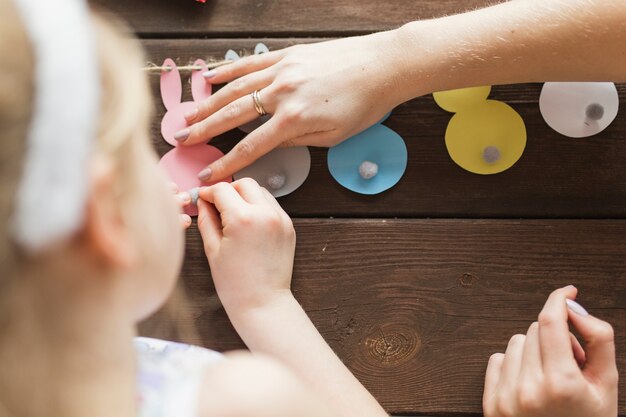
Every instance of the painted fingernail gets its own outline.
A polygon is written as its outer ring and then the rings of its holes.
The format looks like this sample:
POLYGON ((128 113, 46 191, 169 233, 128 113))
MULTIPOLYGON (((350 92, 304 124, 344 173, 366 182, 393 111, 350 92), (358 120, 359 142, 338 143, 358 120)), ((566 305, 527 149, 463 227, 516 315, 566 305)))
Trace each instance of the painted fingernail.
POLYGON ((174 139, 178 141, 183 141, 187 139, 189 137, 190 133, 190 129, 186 128, 186 129, 181 130, 174 135, 174 139))
POLYGON ((187 225, 191 224, 192 220, 190 216, 186 214, 182 214, 181 217, 182 222, 187 225))
POLYGON ((189 121, 195 119, 198 114, 198 109, 196 108, 184 114, 184 118, 189 121))
POLYGON ((182 192, 177 195, 181 202, 188 204, 189 203, 192 201, 192 198, 189 192, 182 192))
POLYGON ((210 70, 205 72, 201 75, 206 79, 209 79, 214 77, 215 76, 217 72, 214 70, 210 70))
POLYGON ((210 178, 212 174, 212 169, 209 167, 207 167, 198 174, 198 178, 202 181, 208 181, 210 178))
POLYGON ((587 316, 590 314, 582 306, 575 301, 568 299, 566 299, 566 303, 568 308, 573 312, 581 316, 587 316))

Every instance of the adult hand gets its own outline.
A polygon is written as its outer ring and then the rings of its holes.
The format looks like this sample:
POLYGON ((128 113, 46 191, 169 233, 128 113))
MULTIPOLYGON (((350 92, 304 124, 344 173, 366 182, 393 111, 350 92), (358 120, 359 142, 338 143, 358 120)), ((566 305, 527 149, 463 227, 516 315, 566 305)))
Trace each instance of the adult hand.
POLYGON ((249 177, 231 183, 219 183, 200 190, 198 204, 199 212, 198 225, 204 244, 218 296, 229 315, 270 304, 278 297, 285 295, 291 296, 290 287, 295 247, 295 232, 290 219, 271 194, 249 177))
POLYGON ((198 176, 203 180, 220 180, 236 172, 278 146, 332 146, 374 124, 395 106, 404 101, 394 92, 396 76, 402 59, 394 31, 306 45, 299 45, 259 55, 245 57, 233 63, 208 72, 207 83, 230 83, 200 104, 198 108, 186 115, 189 127, 175 135, 183 145, 194 145, 258 118, 251 93, 260 89, 260 100, 264 109, 273 116, 236 145, 227 155, 212 164, 198 176))
POLYGON ((550 295, 537 321, 531 325, 526 335, 516 335, 511 338, 505 354, 497 353, 490 358, 486 374, 483 401, 484 415, 490 417, 617 417, 618 374, 616 365, 613 329, 609 324, 590 315, 578 304, 573 301, 577 294, 576 288, 569 286, 555 291, 550 295), (568 319, 586 342, 584 351, 569 332, 568 319))

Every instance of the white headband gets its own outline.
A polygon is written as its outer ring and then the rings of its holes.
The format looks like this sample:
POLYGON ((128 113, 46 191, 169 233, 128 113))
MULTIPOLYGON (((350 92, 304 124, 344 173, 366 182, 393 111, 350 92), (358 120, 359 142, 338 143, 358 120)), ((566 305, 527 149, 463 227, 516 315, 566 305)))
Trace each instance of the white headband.
POLYGON ((98 57, 88 6, 84 0, 14 0, 31 41, 35 60, 35 94, 30 128, 27 138, 26 153, 13 216, 13 235, 19 245, 30 252, 39 251, 77 231, 82 224, 89 183, 88 167, 97 132, 98 115, 100 104, 100 82, 98 57))

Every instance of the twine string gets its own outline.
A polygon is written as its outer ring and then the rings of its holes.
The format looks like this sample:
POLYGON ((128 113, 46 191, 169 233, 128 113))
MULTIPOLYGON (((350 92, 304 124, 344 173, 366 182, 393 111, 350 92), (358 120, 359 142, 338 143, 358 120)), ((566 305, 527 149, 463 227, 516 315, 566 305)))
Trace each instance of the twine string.
MULTIPOLYGON (((149 72, 159 72, 164 71, 171 72, 174 68, 168 65, 164 66, 159 66, 149 61, 143 69, 144 71, 149 72)), ((226 65, 235 62, 232 60, 221 60, 223 61, 212 62, 206 63, 206 68, 211 69, 226 65)), ((198 65, 186 65, 184 66, 179 66, 175 67, 180 71, 190 71, 201 70, 205 67, 198 65)))

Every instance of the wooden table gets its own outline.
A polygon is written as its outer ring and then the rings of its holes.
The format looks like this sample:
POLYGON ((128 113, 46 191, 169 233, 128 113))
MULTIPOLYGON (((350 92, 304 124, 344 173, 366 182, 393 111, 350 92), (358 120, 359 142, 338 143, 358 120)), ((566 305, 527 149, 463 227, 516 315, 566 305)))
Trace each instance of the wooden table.
MULTIPOLYGON (((452 163, 442 140, 450 115, 437 107, 430 96, 415 99, 397 108, 386 124, 405 138, 409 152, 408 170, 398 186, 379 196, 361 196, 345 190, 332 179, 326 166, 326 150, 312 149, 312 175, 298 191, 279 200, 293 218, 299 236, 293 285, 296 296, 333 349, 391 414, 480 415, 484 370, 490 353, 504 350, 510 335, 524 331, 535 318, 550 291, 564 284, 578 285, 581 303, 594 314, 614 324, 621 374, 626 370, 626 116, 622 114, 601 136, 585 139, 568 139, 552 131, 541 118, 538 105, 540 84, 495 87, 492 96, 513 106, 524 117, 528 132, 528 147, 518 164, 500 175, 474 176, 452 163)), ((145 3, 119 0, 94 0, 123 15, 133 26, 147 49, 149 61, 159 63, 168 56, 185 65, 197 58, 222 57, 227 49, 251 51, 260 40, 273 49, 321 38, 348 36, 391 28, 408 21, 456 12, 492 3, 485 0, 398 0, 391 2, 343 0, 209 0, 204 6, 189 0, 153 0, 145 3)), ((191 300, 187 309, 172 319, 160 314, 143 331, 162 336, 175 320, 184 327, 197 326, 203 344, 220 351, 245 347, 213 298, 214 290, 197 231, 190 230, 183 276, 191 300)), ((171 149, 160 137, 159 123, 164 111, 159 100, 158 75, 151 77, 158 108, 153 127, 154 143, 161 154, 171 149)), ((235 130, 216 139, 213 143, 226 152, 244 133, 235 130)), ((619 411, 626 416, 626 395, 620 396, 619 411)), ((626 392, 624 377, 619 391, 626 392)))

